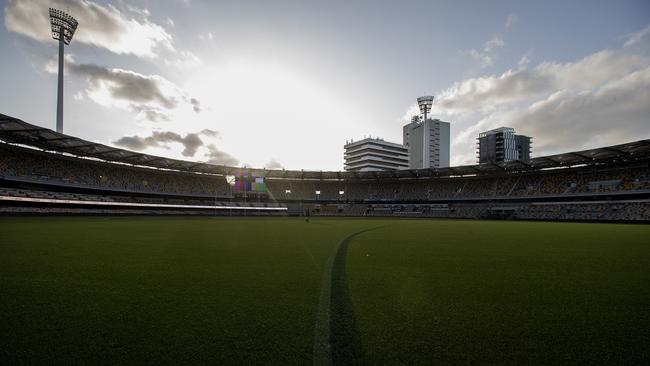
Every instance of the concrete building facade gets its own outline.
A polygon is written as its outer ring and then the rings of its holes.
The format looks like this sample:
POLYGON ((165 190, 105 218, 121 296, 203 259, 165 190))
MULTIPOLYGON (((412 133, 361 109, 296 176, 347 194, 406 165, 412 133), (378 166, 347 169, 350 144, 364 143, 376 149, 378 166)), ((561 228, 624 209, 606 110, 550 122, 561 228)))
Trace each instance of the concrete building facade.
POLYGON ((408 149, 402 145, 376 138, 367 138, 357 141, 348 141, 344 146, 344 170, 349 171, 395 170, 400 169, 407 169, 409 166, 409 160, 408 149))
POLYGON ((411 122, 403 127, 403 144, 409 151, 409 169, 434 168, 450 167, 450 123, 442 121, 438 119, 428 119, 424 121, 415 117, 411 122))

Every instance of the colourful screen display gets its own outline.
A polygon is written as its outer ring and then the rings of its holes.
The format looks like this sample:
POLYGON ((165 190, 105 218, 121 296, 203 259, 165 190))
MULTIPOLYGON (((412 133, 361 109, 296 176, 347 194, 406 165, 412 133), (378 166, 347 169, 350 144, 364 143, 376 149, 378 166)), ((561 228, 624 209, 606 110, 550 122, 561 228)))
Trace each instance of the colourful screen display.
POLYGON ((235 191, 240 192, 267 192, 267 188, 263 177, 257 177, 250 175, 248 172, 244 171, 239 173, 239 175, 235 176, 235 191))

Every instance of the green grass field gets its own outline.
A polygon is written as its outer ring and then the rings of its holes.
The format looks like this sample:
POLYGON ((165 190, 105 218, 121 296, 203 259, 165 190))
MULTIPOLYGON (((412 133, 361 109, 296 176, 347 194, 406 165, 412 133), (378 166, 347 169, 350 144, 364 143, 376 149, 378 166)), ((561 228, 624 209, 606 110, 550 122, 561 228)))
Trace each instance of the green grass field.
POLYGON ((642 364, 650 361, 650 225, 419 220, 313 219, 311 223, 289 218, 4 218, 0 218, 0 364, 188 364, 312 364, 315 332, 324 274, 340 240, 363 229, 372 229, 349 239, 345 275, 362 357, 368 364, 642 364))

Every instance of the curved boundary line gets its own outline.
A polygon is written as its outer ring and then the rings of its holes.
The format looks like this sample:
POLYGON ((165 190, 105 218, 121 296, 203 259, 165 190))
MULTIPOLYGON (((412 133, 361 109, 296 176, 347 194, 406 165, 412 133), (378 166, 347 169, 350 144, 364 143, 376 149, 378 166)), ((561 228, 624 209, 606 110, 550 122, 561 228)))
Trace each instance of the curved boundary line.
MULTIPOLYGON (((323 275, 318 309, 315 330, 313 353, 313 364, 320 366, 330 366, 334 364, 334 355, 344 353, 359 353, 359 350, 354 350, 359 345, 353 344, 344 344, 336 339, 342 334, 332 334, 332 301, 336 296, 337 304, 345 306, 349 301, 346 287, 341 291, 342 286, 348 287, 345 278, 345 261, 347 253, 347 246, 350 240, 356 236, 368 231, 379 229, 384 226, 365 229, 350 234, 342 239, 337 245, 332 254, 329 258, 323 275), (351 349, 345 350, 341 350, 341 345, 346 346, 351 349), (333 275, 337 272, 338 278, 333 275)), ((354 328, 354 323, 350 325, 354 328)))

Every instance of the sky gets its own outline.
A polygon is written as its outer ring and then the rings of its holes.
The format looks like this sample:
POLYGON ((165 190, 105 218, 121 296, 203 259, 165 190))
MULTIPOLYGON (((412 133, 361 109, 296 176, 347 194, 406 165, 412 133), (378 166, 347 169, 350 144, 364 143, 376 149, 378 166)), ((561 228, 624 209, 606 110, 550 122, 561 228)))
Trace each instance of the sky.
POLYGON ((100 143, 173 158, 239 166, 315 170, 342 170, 344 142, 370 136, 401 143, 403 125, 417 112, 416 97, 423 95, 436 96, 431 116, 451 123, 451 165, 475 164, 475 140, 479 132, 505 125, 533 138, 533 157, 585 149, 650 138, 650 2, 646 0, 578 1, 326 1, 72 0, 4 0, 1 7, 3 24, 0 36, 2 54, 0 112, 46 128, 55 129, 57 46, 49 31, 48 7, 67 11, 80 22, 71 45, 66 48, 64 133, 100 143))

